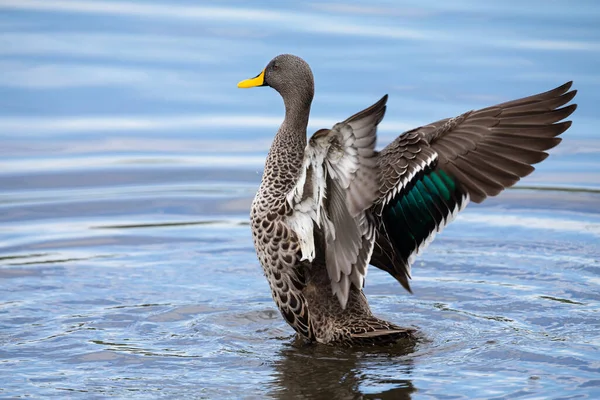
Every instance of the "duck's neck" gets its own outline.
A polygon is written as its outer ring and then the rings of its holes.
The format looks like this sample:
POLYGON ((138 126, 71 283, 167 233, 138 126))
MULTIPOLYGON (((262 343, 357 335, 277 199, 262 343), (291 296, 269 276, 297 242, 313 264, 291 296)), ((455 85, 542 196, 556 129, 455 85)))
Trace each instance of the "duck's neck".
POLYGON ((311 95, 310 100, 298 101, 298 97, 287 98, 284 95, 285 111, 285 118, 276 135, 273 142, 267 158, 263 178, 263 187, 267 190, 275 190, 285 195, 293 188, 296 183, 303 162, 304 152, 307 142, 307 128, 312 98, 311 95))
POLYGON ((295 135, 303 137, 305 147, 306 143, 306 131, 308 123, 310 110, 312 99, 303 101, 294 96, 295 97, 284 97, 285 113, 285 118, 278 132, 278 136, 282 132, 303 132, 303 135, 295 135))

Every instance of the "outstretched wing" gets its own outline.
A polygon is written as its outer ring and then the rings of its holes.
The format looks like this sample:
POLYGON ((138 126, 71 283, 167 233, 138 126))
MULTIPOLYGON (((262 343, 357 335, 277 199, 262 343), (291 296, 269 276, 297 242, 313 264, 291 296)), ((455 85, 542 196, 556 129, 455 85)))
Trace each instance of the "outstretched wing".
POLYGON ((387 98, 387 94, 379 102, 329 129, 318 130, 311 138, 306 148, 303 168, 297 184, 287 197, 294 211, 287 221, 290 227, 296 234, 301 245, 302 259, 312 261, 315 257, 317 251, 324 251, 327 270, 331 281, 332 290, 337 296, 343 308, 346 306, 351 284, 362 289, 375 237, 374 225, 365 212, 379 196, 380 184, 375 148, 377 126, 384 116, 387 98), (315 243, 315 236, 324 237, 322 244, 315 243), (322 235, 315 235, 315 229, 321 230, 322 235))
POLYGON ((469 200, 479 203, 489 196, 495 196, 535 170, 531 165, 543 161, 548 155, 545 151, 554 147, 562 140, 558 136, 571 126, 571 121, 559 122, 569 116, 576 108, 575 104, 562 107, 574 98, 576 91, 569 91, 572 81, 550 91, 475 111, 471 111, 454 118, 442 120, 404 133, 380 152, 379 166, 382 176, 380 197, 373 209, 376 215, 379 234, 370 263, 392 274, 409 292, 410 265, 415 256, 465 207, 469 200))

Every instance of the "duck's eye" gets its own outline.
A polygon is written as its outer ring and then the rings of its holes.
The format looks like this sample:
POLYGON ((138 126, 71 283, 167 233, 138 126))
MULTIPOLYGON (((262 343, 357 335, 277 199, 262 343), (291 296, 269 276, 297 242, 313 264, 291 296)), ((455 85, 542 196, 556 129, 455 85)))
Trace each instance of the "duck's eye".
POLYGON ((279 68, 279 66, 275 64, 272 66, 273 71, 274 70, 278 70, 279 68))

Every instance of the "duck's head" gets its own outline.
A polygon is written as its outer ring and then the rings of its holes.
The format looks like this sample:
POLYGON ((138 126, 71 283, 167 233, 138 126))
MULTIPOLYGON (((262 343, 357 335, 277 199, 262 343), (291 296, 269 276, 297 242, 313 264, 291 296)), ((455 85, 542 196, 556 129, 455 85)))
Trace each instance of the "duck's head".
POLYGON ((288 100, 297 101, 299 100, 310 105, 314 94, 314 81, 312 72, 308 64, 302 58, 289 54, 282 54, 272 59, 267 65, 256 77, 238 82, 238 88, 248 88, 262 86, 269 86, 278 91, 287 103, 288 100))

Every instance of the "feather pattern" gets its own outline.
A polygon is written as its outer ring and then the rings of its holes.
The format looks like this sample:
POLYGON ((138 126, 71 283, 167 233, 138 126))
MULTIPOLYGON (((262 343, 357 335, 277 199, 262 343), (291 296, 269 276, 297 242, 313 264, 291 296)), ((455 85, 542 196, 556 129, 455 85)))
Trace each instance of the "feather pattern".
POLYGON ((371 264, 391 273, 409 292, 410 266, 414 258, 466 205, 470 200, 479 203, 489 196, 494 196, 535 170, 532 165, 546 159, 546 151, 561 142, 557 137, 571 125, 571 121, 559 122, 575 111, 576 105, 563 106, 573 99, 577 91, 570 91, 571 81, 553 90, 479 110, 467 112, 454 118, 445 119, 404 133, 382 150, 378 161, 381 177, 380 196, 373 209, 377 217, 378 233, 371 264))
POLYGON ((365 212, 373 204, 379 193, 379 178, 377 166, 377 154, 375 150, 377 125, 383 118, 387 96, 384 96, 379 102, 342 122, 335 125, 330 130, 321 129, 312 136, 306 148, 302 170, 297 183, 287 196, 287 200, 294 211, 287 219, 288 224, 298 237, 301 249, 301 260, 312 262, 315 257, 315 236, 313 224, 323 232, 325 241, 324 245, 327 272, 331 281, 332 292, 336 295, 342 308, 346 308, 351 284, 361 290, 373 248, 374 229, 365 212))

